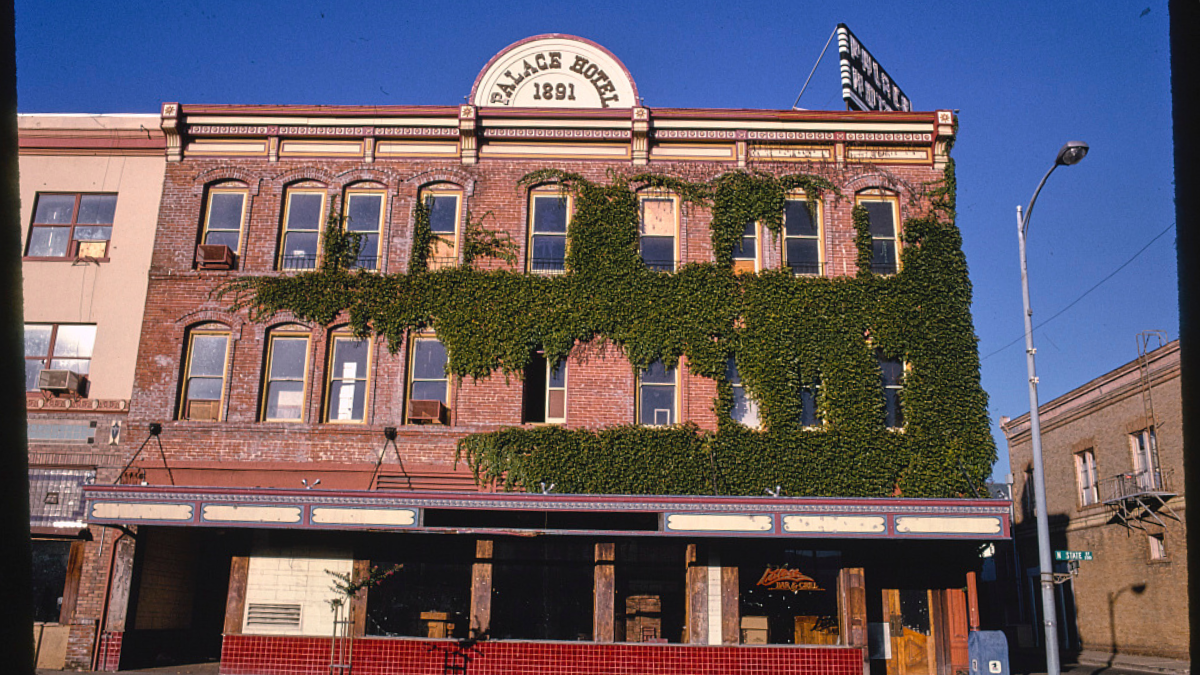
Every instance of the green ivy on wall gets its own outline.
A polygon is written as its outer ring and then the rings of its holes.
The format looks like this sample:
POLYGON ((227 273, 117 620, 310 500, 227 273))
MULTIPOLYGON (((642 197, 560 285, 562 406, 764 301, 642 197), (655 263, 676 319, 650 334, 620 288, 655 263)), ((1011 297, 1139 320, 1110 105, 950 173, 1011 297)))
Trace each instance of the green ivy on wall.
POLYGON ((871 244, 863 208, 853 209, 859 272, 856 277, 797 277, 784 270, 734 275, 731 254, 747 223, 756 221, 779 236, 786 196, 802 190, 812 209, 818 199, 842 198, 830 181, 813 175, 736 171, 702 182, 658 174, 611 175, 605 185, 550 168, 523 177, 525 188, 553 182, 575 197, 565 275, 549 276, 461 267, 428 271, 424 262, 432 242, 426 208, 417 204, 413 255, 408 273, 376 274, 334 265, 288 276, 246 276, 228 282, 218 293, 257 321, 286 310, 305 320, 329 325, 344 310, 359 335, 382 335, 394 352, 414 329, 434 328, 449 352, 448 371, 459 378, 519 377, 538 348, 552 362, 564 360, 577 344, 602 341, 620 348, 636 368, 686 357, 690 372, 716 380, 718 428, 714 433, 686 424, 664 429, 626 425, 597 430, 521 426, 465 436, 457 453, 484 480, 500 479, 511 490, 553 482, 562 493, 758 495, 779 485, 788 496, 965 496, 988 475, 995 458, 970 313, 970 285, 954 214, 954 167, 948 163, 943 181, 925 187, 929 214, 905 221, 900 274, 870 275, 871 244), (638 190, 669 190, 692 207, 710 209, 714 263, 687 264, 674 273, 651 272, 641 261, 638 246, 638 190), (887 429, 877 350, 908 365, 903 392, 904 430, 887 429), (743 383, 759 406, 763 430, 751 430, 728 418, 733 390, 724 377, 727 359, 735 357, 743 383), (819 427, 800 427, 801 388, 816 383, 819 427))

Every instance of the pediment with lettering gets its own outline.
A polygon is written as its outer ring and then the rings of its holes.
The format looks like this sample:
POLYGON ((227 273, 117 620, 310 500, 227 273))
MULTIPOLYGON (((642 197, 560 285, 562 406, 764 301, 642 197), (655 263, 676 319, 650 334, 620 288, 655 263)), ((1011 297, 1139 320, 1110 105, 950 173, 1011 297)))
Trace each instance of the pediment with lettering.
POLYGON ((638 102, 636 85, 621 61, 604 47, 583 38, 560 34, 550 34, 528 38, 509 46, 496 55, 484 68, 476 80, 471 93, 471 104, 482 107, 533 108, 633 108, 638 102))

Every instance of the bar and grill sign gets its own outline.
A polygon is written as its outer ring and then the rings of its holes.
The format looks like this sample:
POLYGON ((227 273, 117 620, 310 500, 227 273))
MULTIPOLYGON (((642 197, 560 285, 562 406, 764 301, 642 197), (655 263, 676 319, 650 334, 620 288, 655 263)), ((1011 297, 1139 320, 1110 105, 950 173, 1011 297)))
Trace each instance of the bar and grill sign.
POLYGON ((843 96, 848 109, 868 111, 912 111, 909 99, 845 24, 838 24, 837 28, 843 96))

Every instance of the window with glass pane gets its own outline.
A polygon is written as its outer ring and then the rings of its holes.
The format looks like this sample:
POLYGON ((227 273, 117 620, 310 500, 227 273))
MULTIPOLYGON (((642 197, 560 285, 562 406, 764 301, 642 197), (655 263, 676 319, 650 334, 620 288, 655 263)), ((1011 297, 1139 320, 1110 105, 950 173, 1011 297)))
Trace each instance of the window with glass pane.
POLYGON ((307 335, 287 334, 274 334, 270 340, 266 375, 265 398, 263 418, 268 421, 299 421, 303 419, 304 397, 307 367, 308 339, 307 335))
POLYGON ((241 230, 244 220, 245 206, 247 199, 247 191, 243 189, 212 189, 210 193, 202 243, 206 245, 223 245, 229 247, 235 254, 239 252, 241 230))
POLYGON ((904 421, 901 397, 904 373, 904 364, 900 359, 885 357, 880 350, 876 350, 876 357, 881 373, 882 384, 885 402, 885 426, 889 428, 900 428, 904 426, 904 421))
POLYGON ((638 402, 638 424, 650 426, 668 426, 676 423, 676 368, 666 366, 662 361, 658 359, 647 368, 641 371, 639 379, 638 402))
POLYGON ((280 247, 279 270, 308 270, 316 267, 324 209, 325 192, 314 190, 293 190, 288 193, 284 222, 284 229, 280 247))
POLYGON ((106 258, 114 220, 117 194, 38 194, 25 252, 27 257, 52 258, 73 257, 106 258))
POLYGON ((523 402, 522 423, 565 423, 566 413, 566 362, 561 362, 556 365, 548 361, 540 349, 531 354, 529 362, 524 371, 523 384, 523 402))
POLYGON ((790 199, 785 201, 784 222, 784 257, 786 266, 796 275, 818 275, 822 273, 820 255, 819 228, 815 215, 816 209, 810 208, 809 202, 803 199, 790 199))
POLYGON ((410 370, 409 400, 438 401, 448 406, 449 381, 446 369, 448 357, 445 347, 436 337, 416 337, 413 344, 412 363, 410 370))
POLYGON ((429 269, 438 269, 456 265, 458 260, 458 233, 460 218, 461 195, 457 192, 438 191, 426 193, 424 199, 429 212, 430 228, 433 238, 427 260, 429 269))
POLYGON ((328 382, 326 419, 330 422, 362 422, 365 418, 365 406, 367 390, 370 342, 349 336, 338 335, 333 337, 329 370, 327 377, 328 382))
POLYGON ((759 412, 757 403, 748 395, 740 377, 735 359, 731 358, 727 360, 726 373, 726 378, 732 387, 733 400, 730 413, 732 419, 750 428, 760 428, 759 412))
POLYGON ((1076 454, 1075 456, 1077 472, 1077 477, 1081 506, 1088 506, 1098 503, 1097 474, 1094 452, 1089 449, 1076 454))
POLYGON ((42 369, 61 370, 69 370, 83 376, 88 376, 94 343, 96 326, 92 325, 66 324, 24 324, 25 371, 26 391, 38 391, 38 375, 42 369))
POLYGON ((1130 439, 1134 472, 1137 487, 1144 490, 1157 490, 1163 487, 1156 454, 1154 429, 1144 429, 1130 435, 1130 439))
POLYGON ((190 336, 181 418, 189 420, 206 420, 215 421, 220 419, 220 410, 223 397, 229 336, 228 332, 210 331, 195 331, 190 336))
POLYGON ((677 211, 675 200, 669 197, 643 197, 640 201, 639 243, 641 256, 647 268, 657 271, 674 271, 676 259, 677 211))
POLYGON ((899 261, 896 227, 897 215, 897 202, 892 199, 864 199, 859 202, 867 211, 870 233, 872 240, 872 250, 871 271, 878 274, 891 274, 897 272, 899 261))
POLYGON ((380 257, 380 235, 383 214, 384 196, 382 192, 349 192, 346 197, 346 231, 357 233, 361 236, 361 243, 355 265, 356 268, 372 270, 379 269, 380 257))
POLYGON ((758 257, 759 253, 758 240, 758 225, 754 222, 748 222, 745 226, 742 236, 735 244, 732 252, 733 266, 734 272, 756 272, 758 268, 758 257))
POLYGON ((537 273, 555 274, 564 272, 567 235, 568 201, 566 196, 556 194, 540 195, 536 194, 532 196, 529 256, 529 271, 537 273))
POLYGON ((818 394, 820 386, 820 381, 816 381, 802 386, 800 390, 800 401, 801 405, 800 418, 800 425, 803 427, 814 427, 819 426, 824 423, 819 416, 817 410, 818 394))

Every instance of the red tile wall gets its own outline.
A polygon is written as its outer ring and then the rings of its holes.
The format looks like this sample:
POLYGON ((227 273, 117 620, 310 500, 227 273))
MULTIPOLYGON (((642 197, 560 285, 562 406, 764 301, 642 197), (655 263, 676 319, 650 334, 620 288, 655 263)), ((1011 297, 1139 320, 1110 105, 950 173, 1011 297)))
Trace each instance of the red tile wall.
POLYGON ((119 667, 120 658, 123 639, 123 632, 113 631, 106 631, 102 633, 97 664, 97 670, 104 672, 116 672, 119 667))
MULTIPOLYGON (((360 638, 354 642, 352 675, 391 675, 397 673, 439 675, 457 672, 472 675, 504 675, 556 673, 571 675, 665 675, 669 674, 712 675, 735 672, 745 675, 862 675, 863 654, 861 649, 841 647, 753 646, 707 646, 546 642, 483 642, 470 649, 461 649, 455 641, 373 638, 360 638)), ((331 642, 328 638, 225 635, 220 668, 221 675, 326 675, 329 671, 331 642)))

